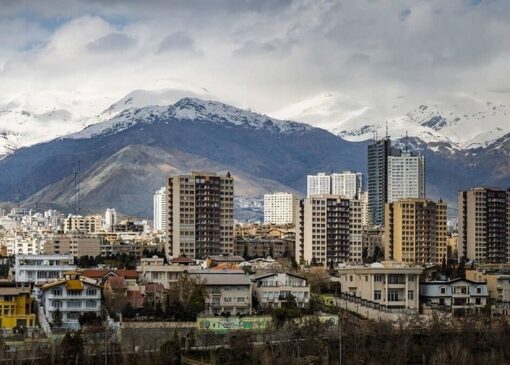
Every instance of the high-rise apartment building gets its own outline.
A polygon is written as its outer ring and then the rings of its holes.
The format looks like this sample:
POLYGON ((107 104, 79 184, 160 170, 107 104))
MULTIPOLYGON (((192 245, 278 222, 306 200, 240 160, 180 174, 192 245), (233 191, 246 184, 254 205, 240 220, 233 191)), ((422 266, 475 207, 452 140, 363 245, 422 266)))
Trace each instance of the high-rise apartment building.
POLYGON ((343 172, 331 174, 331 195, 340 195, 349 199, 359 199, 362 193, 363 187, 363 177, 362 173, 349 171, 343 171, 343 172))
POLYGON ((362 263, 363 259, 363 211, 362 213, 363 206, 360 200, 351 199, 349 202, 349 256, 348 261, 352 263, 362 263))
POLYGON ((165 230, 166 224, 166 217, 167 213, 166 202, 166 187, 162 187, 155 192, 153 199, 153 228, 155 232, 161 232, 165 230))
POLYGON ((401 148, 391 148, 391 141, 388 136, 372 143, 368 147, 368 214, 369 224, 381 226, 385 223, 385 204, 389 202, 394 202, 401 199, 414 198, 425 199, 425 164, 424 157, 414 152, 402 152, 401 148))
POLYGON ((115 209, 113 208, 107 208, 105 212, 105 216, 104 227, 106 231, 111 231, 117 222, 117 213, 115 209))
POLYGON ((190 175, 173 176, 167 179, 166 190, 167 217, 165 251, 168 258, 184 255, 191 258, 203 259, 210 255, 233 254, 234 248, 234 221, 233 214, 234 180, 229 172, 224 176, 220 176, 213 173, 194 172, 190 175))
POLYGON ((447 230, 447 204, 441 201, 435 202, 423 199, 405 199, 395 202, 386 204, 384 245, 385 247, 385 259, 415 264, 425 264, 429 263, 440 264, 447 254, 447 243, 448 239, 447 230))
POLYGON ((342 197, 333 195, 320 195, 298 201, 296 205, 296 224, 295 253, 297 262, 327 266, 339 264, 345 262, 361 262, 362 256, 362 240, 361 205, 359 201, 346 199, 342 197))
POLYGON ((506 190, 495 188, 476 187, 466 191, 460 191, 458 197, 458 254, 461 259, 463 257, 481 263, 504 263, 510 261, 510 189, 506 190))
POLYGON ((307 175, 307 197, 309 198, 313 196, 319 195, 330 194, 331 192, 331 177, 325 173, 319 173, 316 175, 307 175))
POLYGON ((425 198, 425 165, 424 156, 414 153, 396 151, 394 149, 392 154, 388 156, 388 172, 387 176, 388 202, 394 202, 402 199, 413 198, 425 198))
POLYGON ((294 194, 290 193, 282 192, 278 192, 270 194, 264 194, 264 224, 276 224, 281 225, 294 223, 294 213, 295 201, 297 198, 294 194))
POLYGON ((388 157, 391 152, 391 141, 388 137, 383 139, 378 140, 368 146, 368 212, 369 224, 374 225, 384 225, 384 207, 387 200, 387 189, 388 157))

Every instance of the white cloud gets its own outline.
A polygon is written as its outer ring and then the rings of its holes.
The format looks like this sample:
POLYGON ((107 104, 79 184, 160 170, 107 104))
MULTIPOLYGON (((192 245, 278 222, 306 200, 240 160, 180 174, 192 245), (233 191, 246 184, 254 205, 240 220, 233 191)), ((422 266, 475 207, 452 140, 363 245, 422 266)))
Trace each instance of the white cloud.
POLYGON ((119 98, 132 90, 164 86, 177 82, 205 88, 225 101, 267 112, 325 91, 337 91, 368 104, 391 107, 397 96, 405 95, 410 104, 426 98, 439 98, 446 93, 490 93, 503 102, 509 102, 510 81, 507 77, 510 58, 510 24, 506 17, 510 10, 510 2, 499 0, 476 2, 464 0, 406 1, 391 2, 319 0, 269 1, 117 1, 44 0, 6 2, 0 10, 0 98, 7 99, 21 93, 44 89, 79 92, 108 100, 119 98), (6 27, 12 30, 12 38, 7 37, 6 27))

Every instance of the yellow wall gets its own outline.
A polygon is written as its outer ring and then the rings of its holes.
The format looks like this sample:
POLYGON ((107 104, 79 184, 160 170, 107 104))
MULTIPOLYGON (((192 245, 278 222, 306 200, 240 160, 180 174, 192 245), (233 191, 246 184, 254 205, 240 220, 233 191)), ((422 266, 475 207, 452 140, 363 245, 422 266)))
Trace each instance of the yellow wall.
POLYGON ((29 327, 36 326, 36 316, 31 311, 31 299, 29 293, 26 294, 12 295, 13 300, 10 301, 0 300, 0 328, 4 328, 11 329, 17 326, 18 320, 24 321, 24 327, 29 327))

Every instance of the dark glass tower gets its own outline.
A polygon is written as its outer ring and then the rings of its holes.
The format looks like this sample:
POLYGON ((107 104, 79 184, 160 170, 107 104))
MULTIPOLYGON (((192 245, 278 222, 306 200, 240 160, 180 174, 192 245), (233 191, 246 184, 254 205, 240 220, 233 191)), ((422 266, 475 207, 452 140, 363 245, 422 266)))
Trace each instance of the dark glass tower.
POLYGON ((370 225, 378 225, 380 226, 384 224, 384 214, 385 204, 387 201, 387 191, 388 157, 391 153, 391 141, 389 137, 387 137, 374 142, 368 146, 368 216, 370 225))

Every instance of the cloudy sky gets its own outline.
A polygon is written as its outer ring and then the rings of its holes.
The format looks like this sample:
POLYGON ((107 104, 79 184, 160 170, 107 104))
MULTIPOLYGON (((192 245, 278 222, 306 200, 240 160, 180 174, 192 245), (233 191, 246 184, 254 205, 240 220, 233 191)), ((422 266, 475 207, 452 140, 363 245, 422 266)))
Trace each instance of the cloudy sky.
POLYGON ((62 93, 96 101, 100 107, 123 96, 132 90, 174 87, 194 89, 204 88, 218 99, 269 113, 294 102, 325 92, 339 92, 364 103, 388 104, 402 94, 411 100, 440 99, 449 93, 467 93, 510 103, 510 0, 418 0, 414 1, 268 0, 180 0, 143 1, 135 0, 33 0, 0 0, 0 100, 4 101, 22 94, 62 93))

